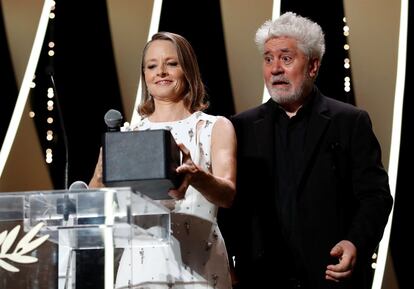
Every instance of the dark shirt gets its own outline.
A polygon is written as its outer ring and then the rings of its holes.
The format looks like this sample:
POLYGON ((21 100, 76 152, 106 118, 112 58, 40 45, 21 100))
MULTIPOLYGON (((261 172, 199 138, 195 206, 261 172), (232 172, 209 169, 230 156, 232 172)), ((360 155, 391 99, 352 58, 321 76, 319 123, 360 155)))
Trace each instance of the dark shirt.
POLYGON ((301 278, 302 273, 301 254, 299 246, 296 244, 298 236, 295 224, 296 210, 294 205, 297 201, 299 179, 304 167, 305 143, 307 128, 313 97, 297 111, 296 115, 290 118, 282 108, 275 102, 275 145, 276 191, 276 209, 278 214, 279 228, 281 228, 282 244, 286 249, 284 259, 285 269, 287 274, 291 274, 293 278, 301 278))

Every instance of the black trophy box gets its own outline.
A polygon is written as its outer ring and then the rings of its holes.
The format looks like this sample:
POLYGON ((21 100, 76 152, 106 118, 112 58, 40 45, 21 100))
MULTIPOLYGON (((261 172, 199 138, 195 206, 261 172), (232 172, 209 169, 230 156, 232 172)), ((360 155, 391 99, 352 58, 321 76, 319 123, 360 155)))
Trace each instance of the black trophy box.
POLYGON ((175 170, 180 164, 180 151, 174 139, 169 130, 160 129, 156 130, 117 132, 108 132, 104 134, 103 147, 103 183, 108 187, 129 187, 146 195, 155 200, 165 199, 169 199, 168 189, 178 187, 181 181, 175 170))

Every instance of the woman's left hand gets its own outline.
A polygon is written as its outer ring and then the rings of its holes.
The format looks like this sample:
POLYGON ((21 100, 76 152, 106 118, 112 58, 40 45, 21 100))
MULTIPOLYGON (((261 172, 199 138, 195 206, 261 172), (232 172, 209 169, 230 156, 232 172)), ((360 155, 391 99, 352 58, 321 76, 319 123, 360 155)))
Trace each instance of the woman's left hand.
POLYGON ((190 185, 204 196, 210 202, 218 206, 227 208, 231 206, 235 195, 236 167, 236 138, 233 126, 229 120, 223 117, 219 117, 213 127, 211 138, 211 170, 205 170, 192 160, 189 150, 181 143, 178 145, 182 153, 182 163, 175 171, 183 176, 183 180, 179 187, 170 190, 169 194, 172 198, 180 200, 184 198, 187 190, 190 185))
POLYGON ((187 147, 186 148, 184 144, 181 143, 177 144, 180 149, 182 153, 182 163, 176 170, 177 173, 183 175, 183 180, 178 188, 170 189, 169 194, 172 198, 179 200, 184 198, 187 189, 193 179, 196 175, 201 173, 202 171, 192 160, 190 152, 187 147))

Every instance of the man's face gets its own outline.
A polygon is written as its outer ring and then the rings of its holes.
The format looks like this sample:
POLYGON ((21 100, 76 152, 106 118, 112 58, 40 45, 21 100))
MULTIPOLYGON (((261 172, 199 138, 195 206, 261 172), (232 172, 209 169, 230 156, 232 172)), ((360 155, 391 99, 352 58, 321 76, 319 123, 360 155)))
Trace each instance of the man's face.
POLYGON ((282 106, 301 105, 311 88, 319 66, 319 60, 310 60, 299 47, 296 39, 288 37, 270 38, 265 44, 263 58, 263 73, 266 86, 272 98, 282 106))

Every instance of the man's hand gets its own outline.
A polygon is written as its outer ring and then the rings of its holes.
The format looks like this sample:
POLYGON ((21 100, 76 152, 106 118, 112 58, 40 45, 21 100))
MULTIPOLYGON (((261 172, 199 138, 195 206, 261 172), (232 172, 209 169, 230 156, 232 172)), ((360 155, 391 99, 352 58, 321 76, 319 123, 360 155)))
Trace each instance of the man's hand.
POLYGON ((327 266, 326 274, 325 278, 332 281, 339 282, 350 278, 352 274, 356 261, 357 254, 357 250, 353 243, 347 240, 342 240, 331 249, 330 255, 333 257, 338 258, 339 261, 336 265, 332 264, 327 266))

